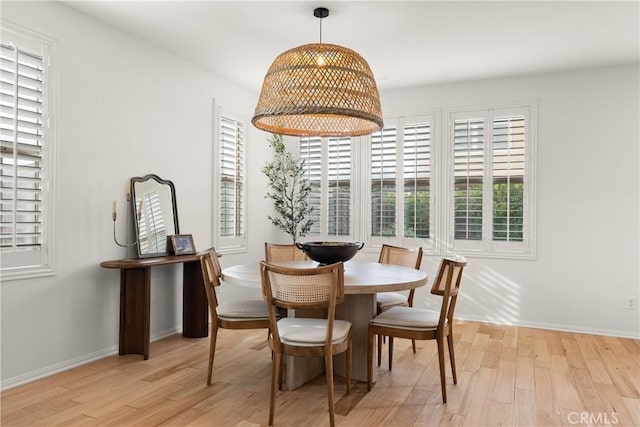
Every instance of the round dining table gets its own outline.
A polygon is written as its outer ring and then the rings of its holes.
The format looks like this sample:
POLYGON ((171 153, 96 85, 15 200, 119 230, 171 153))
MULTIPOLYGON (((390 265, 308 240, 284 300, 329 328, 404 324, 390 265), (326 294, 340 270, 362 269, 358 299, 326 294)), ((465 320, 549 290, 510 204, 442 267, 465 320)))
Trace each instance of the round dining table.
MULTIPOLYGON (((412 268, 382 263, 355 261, 351 260, 344 264, 344 278, 345 300, 336 308, 336 318, 352 322, 353 353, 352 358, 352 379, 365 382, 367 378, 367 333, 369 321, 376 315, 376 293, 415 289, 428 283, 426 272, 412 268)), ((306 358, 289 358, 285 371, 287 387, 291 389, 297 388, 322 372, 323 361, 305 361, 306 358)), ((226 267, 222 270, 221 278, 226 284, 261 289, 259 262, 226 267)), ((287 261, 285 262, 274 262, 274 264, 295 268, 316 267, 318 263, 311 261, 287 261)), ((345 369, 344 356, 338 355, 334 361, 336 374, 344 376, 345 369)), ((309 314, 290 312, 291 316, 309 316, 309 314)))

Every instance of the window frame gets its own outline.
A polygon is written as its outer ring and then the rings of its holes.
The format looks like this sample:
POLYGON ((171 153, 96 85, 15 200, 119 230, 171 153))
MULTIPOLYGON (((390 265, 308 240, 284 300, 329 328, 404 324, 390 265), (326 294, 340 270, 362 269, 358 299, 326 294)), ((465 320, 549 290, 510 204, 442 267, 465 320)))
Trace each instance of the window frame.
POLYGON ((0 27, 4 44, 16 46, 20 49, 43 57, 43 91, 45 95, 43 99, 42 130, 42 165, 40 169, 42 176, 42 208, 41 212, 42 234, 42 242, 38 250, 14 250, 2 251, 0 269, 3 281, 40 277, 56 275, 55 250, 55 181, 56 173, 55 166, 57 93, 58 88, 56 62, 56 39, 2 19, 0 27))
POLYGON ((444 144, 447 169, 443 180, 446 184, 443 190, 447 196, 444 217, 446 236, 444 254, 461 254, 469 256, 514 259, 536 259, 536 249, 535 227, 536 219, 536 164, 537 154, 536 150, 537 132, 537 103, 532 100, 519 103, 486 105, 476 107, 456 108, 447 108, 444 113, 447 120, 447 132, 444 144), (523 181, 524 185, 523 204, 523 241, 517 242, 493 241, 493 148, 493 118, 522 115, 525 119, 525 130, 524 170, 523 181), (485 138, 483 153, 484 168, 483 177, 483 206, 482 239, 475 241, 455 239, 454 232, 455 207, 454 186, 455 179, 454 170, 454 126, 457 119, 484 118, 485 138))
POLYGON ((248 229, 247 210, 247 194, 249 177, 247 168, 248 142, 247 121, 245 115, 237 113, 231 109, 227 109, 218 105, 214 103, 214 131, 213 156, 213 184, 214 192, 212 212, 213 212, 213 241, 217 251, 222 254, 240 253, 248 251, 247 240, 248 229), (243 180, 242 185, 242 194, 240 202, 242 207, 241 218, 241 234, 232 236, 223 236, 221 232, 221 226, 220 209, 222 196, 220 183, 222 178, 221 157, 222 140, 221 135, 223 117, 242 125, 243 133, 243 139, 242 176, 243 180))

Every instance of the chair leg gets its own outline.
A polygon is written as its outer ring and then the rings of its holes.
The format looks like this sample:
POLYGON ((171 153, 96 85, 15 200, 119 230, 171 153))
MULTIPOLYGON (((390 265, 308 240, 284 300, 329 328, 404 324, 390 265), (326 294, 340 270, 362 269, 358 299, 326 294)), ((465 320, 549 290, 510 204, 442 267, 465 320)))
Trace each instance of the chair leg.
POLYGON ((381 366, 381 358, 382 350, 383 336, 381 335, 377 335, 377 365, 380 366, 381 366))
POLYGON ((282 354, 277 351, 273 352, 274 357, 272 365, 272 372, 271 387, 270 396, 269 419, 269 426, 272 426, 274 422, 275 410, 275 399, 277 392, 278 382, 278 378, 281 374, 280 370, 281 364, 282 354))
MULTIPOLYGON (((370 391, 372 386, 373 366, 373 353, 374 335, 371 330, 368 330, 367 341, 367 391, 370 391)), ((380 335, 378 335, 378 340, 380 340, 380 335)))
POLYGON ((440 374, 441 387, 442 399, 443 403, 447 403, 446 390, 445 377, 444 354, 444 346, 443 337, 439 337, 436 339, 437 343, 440 374))
POLYGON ((332 354, 325 354, 325 364, 326 376, 328 399, 329 406, 330 426, 335 427, 334 404, 334 394, 333 371, 333 358, 332 354))
POLYGON ((348 344, 347 351, 345 352, 346 362, 346 395, 350 394, 351 390, 352 363, 352 344, 351 340, 348 344))
POLYGON ((212 322, 211 330, 209 358, 207 382, 207 386, 211 386, 212 380, 212 375, 214 360, 217 337, 218 325, 212 322))
POLYGON ((416 344, 414 339, 410 340, 412 341, 412 349, 414 354, 416 354, 416 344))
POLYGON ((392 370, 393 352, 393 348, 394 338, 391 336, 389 336, 388 343, 388 367, 390 372, 392 370))
POLYGON ((281 356, 279 366, 280 364, 280 372, 277 378, 278 378, 278 390, 282 390, 283 379, 284 371, 283 367, 284 365, 284 356, 281 356))
POLYGON ((456 368, 454 351, 453 338, 451 335, 448 335, 447 338, 449 353, 451 368, 453 379, 454 384, 457 384, 457 379, 456 368))

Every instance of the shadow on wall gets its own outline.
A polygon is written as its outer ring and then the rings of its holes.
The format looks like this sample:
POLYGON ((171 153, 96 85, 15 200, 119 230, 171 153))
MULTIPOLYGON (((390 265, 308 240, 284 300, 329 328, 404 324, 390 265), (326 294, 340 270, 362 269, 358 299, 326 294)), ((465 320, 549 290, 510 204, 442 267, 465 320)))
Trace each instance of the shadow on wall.
MULTIPOLYGON (((469 259, 469 263, 463 272, 461 285, 455 313, 456 317, 502 324, 517 324, 521 319, 521 285, 507 277, 488 267, 477 259, 469 259)), ((414 306, 423 306, 430 309, 440 310, 441 299, 429 293, 439 267, 439 259, 425 259, 427 263, 421 268, 428 272, 429 280, 428 284, 417 292, 414 306)))

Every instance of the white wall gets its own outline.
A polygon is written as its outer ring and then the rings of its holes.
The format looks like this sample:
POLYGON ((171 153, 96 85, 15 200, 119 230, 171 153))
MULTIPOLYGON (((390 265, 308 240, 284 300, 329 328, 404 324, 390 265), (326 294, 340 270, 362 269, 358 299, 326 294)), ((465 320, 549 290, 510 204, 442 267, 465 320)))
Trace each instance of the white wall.
MULTIPOLYGON (((54 277, 8 281, 3 280, 1 286, 1 386, 6 387, 67 366, 118 351, 119 271, 99 268, 100 261, 136 256, 134 251, 117 248, 112 239, 111 202, 116 198, 119 208, 118 234, 121 240, 131 239, 129 213, 125 200, 125 183, 131 177, 154 173, 175 183, 181 232, 193 234, 197 250, 212 245, 212 182, 213 100, 230 109, 250 115, 258 96, 242 90, 199 67, 55 2, 2 2, 2 18, 56 38, 58 80, 56 181, 55 185, 57 241, 55 247, 57 273, 54 277)), ((182 329, 181 266, 167 266, 152 269, 151 339, 182 329)), ((251 130, 247 135, 249 175, 259 168, 270 151, 261 134, 251 130)), ((248 227, 254 238, 249 256, 262 257, 263 241, 271 239, 269 227, 251 222, 248 227)), ((266 212, 267 204, 262 199, 266 182, 256 173, 255 185, 248 191, 257 212, 266 212)), ((225 258, 224 263, 234 262, 235 257, 225 258)))
MULTIPOLYGON (((118 198, 121 218, 125 218, 124 187, 128 178, 153 172, 176 183, 181 232, 193 234, 198 250, 212 244, 212 99, 227 107, 250 115, 258 95, 246 92, 196 66, 56 3, 2 2, 2 17, 57 38, 59 81, 56 194, 57 206, 57 275, 53 277, 1 282, 1 375, 3 388, 97 357, 118 351, 118 271, 99 268, 100 261, 134 255, 112 243, 111 201, 118 198)), ((639 147, 638 66, 632 66, 382 92, 384 113, 538 99, 538 258, 534 261, 469 259, 457 313, 465 318, 628 336, 639 336, 638 311, 624 310, 625 297, 639 297, 639 147)), ((261 259, 264 240, 284 240, 265 219, 271 205, 263 198, 267 183, 259 170, 271 156, 265 135, 249 126, 247 155, 249 179, 249 253, 223 256, 222 266, 261 259)), ((162 267, 153 270, 150 335, 157 337, 181 329, 180 268, 162 267)), ((438 257, 428 257, 422 265, 433 277, 438 257)), ((427 288, 419 289, 416 304, 430 305, 427 288)), ((226 287, 225 296, 236 298, 252 292, 226 287)), ((129 223, 119 222, 119 236, 128 238, 129 223)), ((373 258, 373 254, 362 254, 358 257, 373 258)))
MULTIPOLYGON (((456 313, 462 318, 635 337, 640 337, 639 311, 625 310, 626 297, 639 298, 640 231, 639 200, 639 133, 640 121, 639 98, 639 69, 636 65, 617 67, 391 91, 381 94, 385 115, 393 116, 395 112, 429 110, 435 108, 506 103, 536 99, 538 103, 537 216, 537 260, 527 261, 469 258, 456 313)), ((419 290, 416 297, 421 304, 428 305, 426 287, 419 290)), ((427 271, 433 278, 438 259, 428 259, 427 271)))

